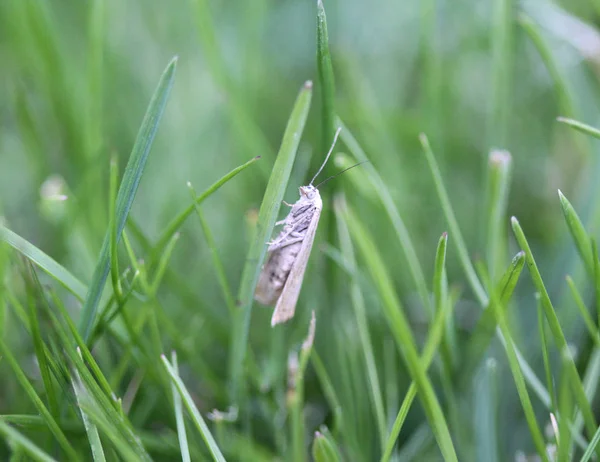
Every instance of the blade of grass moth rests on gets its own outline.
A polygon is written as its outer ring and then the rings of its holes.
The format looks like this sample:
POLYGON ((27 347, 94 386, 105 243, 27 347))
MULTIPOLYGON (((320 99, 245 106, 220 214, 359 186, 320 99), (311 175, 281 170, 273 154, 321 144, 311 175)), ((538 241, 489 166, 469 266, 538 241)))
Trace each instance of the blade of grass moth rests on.
POLYGON ((293 317, 307 264, 313 244, 322 208, 322 201, 318 189, 312 184, 326 164, 333 150, 340 131, 338 127, 331 147, 325 160, 308 186, 299 187, 300 199, 292 206, 287 218, 275 224, 284 226, 277 237, 269 243, 267 259, 259 277, 255 294, 255 299, 262 304, 271 305, 275 303, 275 307, 271 321, 272 326, 287 321, 293 317))

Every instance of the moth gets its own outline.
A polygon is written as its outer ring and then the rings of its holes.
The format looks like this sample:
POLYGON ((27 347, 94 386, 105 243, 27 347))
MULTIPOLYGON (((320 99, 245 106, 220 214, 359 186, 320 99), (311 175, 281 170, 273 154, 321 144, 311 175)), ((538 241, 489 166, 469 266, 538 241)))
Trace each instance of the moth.
POLYGON ((277 237, 269 243, 266 262, 261 271, 255 293, 255 299, 262 304, 269 305, 276 303, 271 322, 272 326, 285 322, 294 316, 295 310, 307 264, 311 251, 320 217, 323 204, 318 188, 312 185, 325 166, 334 148, 341 128, 337 128, 332 145, 323 163, 309 184, 299 188, 300 199, 294 204, 283 203, 291 208, 289 213, 285 219, 276 223, 276 226, 284 225, 277 237))

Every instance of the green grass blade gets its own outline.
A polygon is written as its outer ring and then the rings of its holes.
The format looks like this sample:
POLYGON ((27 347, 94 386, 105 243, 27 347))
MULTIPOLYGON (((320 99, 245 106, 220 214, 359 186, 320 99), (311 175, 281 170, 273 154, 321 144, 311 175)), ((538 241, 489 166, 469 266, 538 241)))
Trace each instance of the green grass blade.
POLYGON ((188 185, 190 191, 205 239, 212 256, 213 264, 218 282, 220 287, 226 304, 232 317, 236 308, 235 299, 227 278, 224 265, 218 251, 215 240, 209 225, 200 207, 196 203, 198 197, 190 182, 188 185))
POLYGON ((414 381, 424 409, 443 456, 448 461, 454 461, 458 460, 445 417, 418 353, 412 332, 379 253, 372 240, 363 227, 351 211, 347 209, 345 215, 350 231, 366 263, 372 278, 381 298, 388 325, 394 335, 398 348, 402 352, 411 375, 414 381))
MULTIPOLYGON (((418 257, 409 233, 394 203, 389 190, 372 164, 369 162, 363 165, 361 169, 355 169, 354 172, 363 173, 374 188, 389 217, 397 236, 407 262, 407 265, 427 313, 433 315, 433 308, 423 270, 418 257)), ((339 136, 357 161, 361 162, 369 160, 364 151, 348 129, 338 117, 338 125, 343 128, 339 136)))
POLYGON ((74 376, 72 380, 72 384, 78 405, 80 406, 80 412, 88 438, 94 462, 105 462, 106 458, 105 459, 104 451, 96 425, 90 420, 88 416, 81 407, 82 403, 84 399, 82 391, 82 387, 77 384, 81 382, 78 372, 74 371, 74 376))
POLYGON ((38 315, 38 311, 34 294, 38 291, 36 286, 41 287, 38 280, 32 265, 28 260, 25 260, 27 273, 25 277, 28 294, 29 318, 30 331, 38 364, 48 401, 49 410, 53 417, 58 418, 59 412, 58 400, 55 392, 55 388, 50 375, 50 371, 46 356, 44 340, 43 341, 38 315))
MULTIPOLYGON (((451 315, 453 307, 453 303, 443 303, 437 310, 424 347, 421 357, 421 362, 425 370, 429 368, 433 360, 444 335, 447 320, 451 315)), ((381 459, 381 462, 386 462, 390 460, 395 445, 417 393, 417 386, 413 379, 398 412, 389 435, 387 439, 381 459)), ((441 263, 443 260, 441 256, 445 252, 447 240, 447 235, 443 235, 440 240, 437 251, 437 261, 441 263)))
MULTIPOLYGON (((496 278, 503 271, 506 266, 507 243, 506 222, 506 210, 508 201, 512 162, 512 157, 508 151, 494 150, 489 154, 488 169, 488 195, 487 218, 487 239, 486 246, 488 262, 488 269, 492 283, 496 283, 496 278)), ((496 0, 500 3, 504 3, 508 0, 496 0)))
POLYGON ((559 396, 558 429, 555 428, 555 438, 558 449, 557 462, 569 462, 572 458, 571 449, 572 435, 570 421, 570 417, 573 413, 573 409, 572 396, 569 377, 569 363, 573 361, 573 358, 570 358, 570 350, 561 352, 561 372, 559 390, 559 396))
POLYGON ((501 330, 505 343, 505 349, 509 364, 529 429, 531 435, 538 454, 543 462, 549 462, 546 452, 545 444, 542 432, 537 422, 531 401, 520 365, 510 330, 502 307, 497 300, 495 293, 492 293, 491 303, 491 307, 494 311, 499 328, 501 330))
POLYGON ((594 275, 594 267, 592 249, 589 238, 584 226, 574 208, 559 189, 558 192, 564 217, 579 254, 584 263, 586 269, 589 275, 594 275))
POLYGON ((312 94, 312 82, 306 82, 298 95, 287 125, 279 151, 261 205, 258 218, 257 230, 249 250, 242 274, 238 296, 240 306, 234 320, 231 339, 232 343, 230 361, 230 381, 232 401, 237 404, 243 379, 243 363, 246 355, 251 315, 255 289, 266 252, 266 242, 271 236, 291 171, 309 111, 312 94))
POLYGON ((74 276, 65 268, 49 256, 32 244, 12 231, 0 224, 0 238, 38 266, 80 300, 84 301, 87 291, 87 287, 74 276))
MULTIPOLYGON (((534 285, 539 293, 541 298, 542 306, 556 345, 558 349, 562 351, 568 347, 565 337, 548 294, 526 238, 516 218, 514 216, 511 220, 514 233, 518 243, 521 248, 526 254, 527 263, 534 285)), ((586 397, 581 381, 574 362, 571 362, 570 368, 573 390, 577 404, 584 418, 585 426, 590 437, 595 433, 597 426, 589 402, 586 397)))
POLYGON ((6 440, 11 441, 24 450, 34 461, 43 462, 56 462, 58 461, 44 452, 29 439, 9 425, 5 423, 0 418, 0 434, 2 434, 6 440))
POLYGON ((537 293, 537 302, 538 326, 542 350, 542 356, 546 381, 546 385, 551 399, 551 403, 550 411, 556 413, 558 409, 554 387, 554 379, 551 368, 550 359, 550 350, 547 339, 546 331, 547 329, 540 297, 537 293))
MULTIPOLYGON (((174 58, 166 68, 152 97, 141 125, 126 168, 122 180, 117 197, 115 221, 117 226, 117 239, 119 239, 124 227, 148 158, 151 146, 157 131, 159 123, 166 105, 173 82, 176 68, 177 58, 174 58)), ((97 310, 110 268, 110 237, 111 233, 110 228, 105 237, 87 295, 82 310, 80 322, 80 328, 83 338, 87 341, 91 333, 96 317, 97 310)))
POLYGON ((311 363, 322 388, 330 409, 332 410, 333 416, 333 424, 332 428, 336 435, 342 433, 343 421, 343 411, 338 394, 327 372, 326 368, 317 351, 316 350, 311 353, 311 363))
POLYGON ((177 389, 181 397, 186 408, 190 414, 194 423, 202 438, 205 442, 214 460, 220 462, 225 462, 225 459, 220 450, 215 440, 200 413, 196 407, 192 398, 177 373, 164 355, 161 355, 161 359, 173 383, 177 389))
POLYGON ((600 130, 596 128, 573 119, 568 118, 564 117, 558 117, 556 120, 567 125, 572 128, 585 134, 587 134, 599 139, 600 139, 600 130))
POLYGON ((342 460, 335 442, 329 433, 317 431, 315 434, 312 447, 312 457, 315 462, 338 462, 342 460))
MULTIPOLYGON (((177 388, 173 381, 172 386, 172 391, 175 413, 177 431, 181 453, 182 462, 190 462, 190 456, 183 412, 181 397, 178 392, 177 388)), ((179 375, 177 356, 175 351, 173 351, 171 357, 172 366, 175 374, 179 375)))
POLYGON ((579 310, 590 336, 599 348, 600 346, 600 333, 587 309, 583 300, 571 276, 567 275, 566 280, 569 287, 575 303, 579 310))
POLYGON ((32 401, 38 411, 44 419, 49 429, 52 433, 63 450, 67 458, 74 461, 80 460, 79 456, 68 440, 65 435, 40 398, 32 385, 27 378, 17 360, 12 354, 2 339, 0 339, 0 353, 4 359, 8 362, 15 375, 16 379, 32 401))
POLYGON ((381 449, 383 450, 386 435, 387 423, 383 401, 383 396, 378 375, 372 341, 369 331, 365 302, 360 286, 358 278, 356 260, 348 228, 342 213, 344 198, 341 196, 335 200, 334 206, 337 219, 339 241, 342 251, 344 259, 348 264, 351 277, 350 286, 350 295, 356 320, 356 325, 358 330, 370 387, 370 397, 374 410, 380 438, 381 449))
POLYGON ((335 125, 335 82, 332 63, 331 62, 326 16, 324 6, 322 0, 317 0, 317 63, 319 82, 321 89, 321 106, 322 134, 321 151, 327 152, 333 139, 336 128, 335 125))
POLYGON ((434 182, 450 232, 456 245, 459 258, 468 281, 480 305, 485 306, 488 304, 488 297, 482 285, 470 260, 468 251, 453 210, 445 187, 442 178, 439 167, 436 161, 426 136, 421 134, 420 139, 434 182))
POLYGON ((188 206, 171 221, 165 228, 158 239, 151 252, 149 260, 152 262, 158 258, 163 252, 164 248, 190 215, 194 213, 196 205, 199 205, 227 182, 260 159, 260 156, 258 156, 237 167, 229 172, 209 187, 196 198, 195 203, 188 206))
POLYGON ((476 460, 491 462, 498 462, 498 443, 497 439, 498 431, 498 388, 497 384, 498 378, 496 361, 490 358, 485 363, 478 374, 475 378, 474 393, 474 436, 476 448, 476 460))
POLYGON ((117 159, 113 157, 110 163, 109 207, 110 239, 110 268, 113 291, 116 297, 117 303, 121 303, 123 297, 122 290, 119 278, 118 251, 118 227, 116 217, 118 178, 118 164, 117 159))

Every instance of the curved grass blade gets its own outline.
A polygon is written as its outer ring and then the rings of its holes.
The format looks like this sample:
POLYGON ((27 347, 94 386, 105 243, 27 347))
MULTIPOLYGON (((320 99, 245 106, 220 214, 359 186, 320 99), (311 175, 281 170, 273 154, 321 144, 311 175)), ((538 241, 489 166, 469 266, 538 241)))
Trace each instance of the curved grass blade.
POLYGON ((576 211, 566 197, 558 190, 559 197, 563 214, 571 235, 576 246, 579 254, 584 263, 586 269, 591 277, 594 278, 594 268, 592 248, 588 235, 576 211))
POLYGON ((350 293, 360 340, 362 346, 370 391, 370 396, 374 411, 380 437, 380 444, 382 449, 384 448, 387 423, 383 401, 383 395, 379 380, 372 342, 369 331, 364 298, 359 284, 356 260, 348 228, 342 213, 344 200, 344 196, 339 196, 333 204, 337 219, 339 240, 344 260, 349 264, 348 271, 350 275, 350 293))
POLYGON ((161 359, 165 367, 171 378, 172 382, 177 389, 181 397, 186 408, 190 414, 194 423, 202 438, 205 442, 214 460, 218 462, 225 462, 225 459, 220 450, 215 440, 200 413, 196 407, 192 398, 178 375, 171 364, 168 361, 165 355, 161 355, 161 359))
MULTIPOLYGON (((408 267, 422 302, 428 314, 433 315, 433 308, 423 271, 418 257, 408 231, 393 201, 391 194, 375 168, 369 161, 360 169, 355 169, 354 172, 360 173, 364 172, 364 174, 373 186, 392 223, 407 262, 408 267)), ((337 122, 342 129, 340 136, 342 140, 357 161, 361 162, 369 160, 361 147, 352 134, 338 117, 337 122)))
POLYGON ((335 133, 335 82, 329 48, 327 24, 325 11, 322 0, 317 0, 317 65, 319 78, 319 82, 321 87, 321 104, 322 134, 321 151, 327 152, 335 133))
POLYGON ((262 157, 258 156, 235 168, 221 178, 210 186, 198 196, 196 198, 194 203, 188 206, 167 225, 155 244, 150 253, 149 264, 155 261, 163 252, 164 248, 187 219, 195 210, 196 205, 200 205, 205 200, 231 179, 262 157))
MULTIPOLYGON (((140 181, 142 176, 149 153, 173 83, 177 60, 176 56, 166 68, 152 97, 143 120, 130 156, 117 196, 115 221, 117 228, 117 240, 119 239, 124 227, 140 181)), ((98 307, 110 268, 110 250, 111 230, 109 229, 105 236, 103 244, 82 310, 80 322, 80 330, 85 341, 89 339, 95 320, 98 307)))
POLYGON ((19 447, 23 449, 34 461, 43 462, 56 462, 58 461, 44 452, 29 439, 9 425, 5 423, 0 418, 0 434, 2 434, 6 440, 14 442, 19 447))
MULTIPOLYGON (((526 238, 517 219, 512 216, 511 223, 517 241, 522 250, 526 253, 526 259, 532 280, 536 289, 540 294, 543 309, 555 342, 560 351, 564 351, 568 346, 566 340, 555 311, 526 238)), ((593 436, 597 428, 594 416, 589 402, 586 397, 575 363, 571 360, 569 368, 571 376, 573 391, 578 406, 583 416, 587 432, 590 437, 593 436)))
MULTIPOLYGON (((172 390, 175 412, 177 431, 181 454, 182 462, 191 462, 186 432, 181 397, 178 392, 177 388, 173 382, 172 385, 172 390)), ((175 373, 179 375, 176 351, 173 351, 171 357, 171 362, 175 373)))
POLYGON ((556 121, 563 123, 576 130, 594 137, 600 139, 600 130, 596 128, 573 119, 568 118, 564 117, 558 117, 556 121))
POLYGON ((348 207, 345 212, 345 216, 352 235, 365 261, 383 304, 384 310, 389 327, 394 335, 398 347, 403 355, 420 397, 426 415, 443 456, 446 461, 454 461, 458 460, 445 417, 434 391, 433 385, 427 376, 422 360, 419 356, 412 332, 392 283, 378 251, 366 230, 354 215, 348 207))
POLYGON ((303 132, 310 106, 312 94, 312 82, 305 83, 298 96, 287 124, 279 152, 275 161, 260 209, 254 241, 250 247, 242 274, 238 296, 240 307, 234 318, 234 322, 231 339, 232 343, 230 362, 230 379, 231 393, 233 404, 238 404, 243 372, 243 363, 246 355, 249 330, 254 293, 266 252, 266 243, 273 231, 276 219, 290 175, 301 136, 303 132))
POLYGON ((429 166, 433 177, 435 186, 451 233, 456 244, 457 252, 467 279, 480 305, 485 306, 488 304, 488 297, 482 285, 477 276, 476 272, 470 259, 466 244, 459 227, 453 210, 437 163, 425 134, 421 134, 419 137, 429 166))
POLYGON ((34 263, 81 301, 84 301, 88 288, 65 268, 38 248, 23 238, 4 226, 0 225, 0 239, 1 239, 34 263))
POLYGON ((68 460, 76 461, 80 460, 79 456, 75 450, 71 445, 69 441, 38 395, 33 386, 27 378, 21 367, 16 359, 12 354, 2 339, 0 339, 0 354, 8 362, 14 373, 16 378, 35 406, 44 419, 49 429, 52 433, 63 450, 68 460))
MULTIPOLYGON (((440 344, 443 338, 447 320, 451 315, 451 311, 453 308, 453 303, 444 303, 436 310, 436 314, 421 356, 420 360, 425 371, 429 368, 434 358, 440 344)), ((395 445, 412 404, 417 393, 417 387, 416 383, 413 379, 398 412, 389 435, 384 446, 383 454, 381 458, 381 462, 386 462, 390 460, 395 445)), ((443 235, 440 240, 436 255, 436 261, 441 264, 444 260, 442 256, 445 252, 447 240, 447 235, 443 235)), ((436 272, 440 272, 439 268, 436 272)))
POLYGON ((328 431, 322 431, 324 430, 315 432, 312 448, 312 457, 315 462, 338 462, 342 460, 337 446, 333 438, 328 431))

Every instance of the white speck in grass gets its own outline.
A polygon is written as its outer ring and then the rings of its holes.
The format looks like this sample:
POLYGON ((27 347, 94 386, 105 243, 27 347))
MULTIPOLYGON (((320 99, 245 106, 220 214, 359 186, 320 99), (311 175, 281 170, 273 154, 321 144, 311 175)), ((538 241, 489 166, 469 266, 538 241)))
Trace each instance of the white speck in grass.
POLYGON ((66 188, 66 184, 63 178, 59 175, 51 175, 43 182, 40 188, 40 194, 41 198, 47 200, 64 201, 69 197, 65 194, 66 188))
POLYGON ((491 165, 502 167, 509 166, 512 161, 512 157, 510 153, 506 150, 501 150, 495 149, 490 152, 489 157, 489 161, 491 165))

